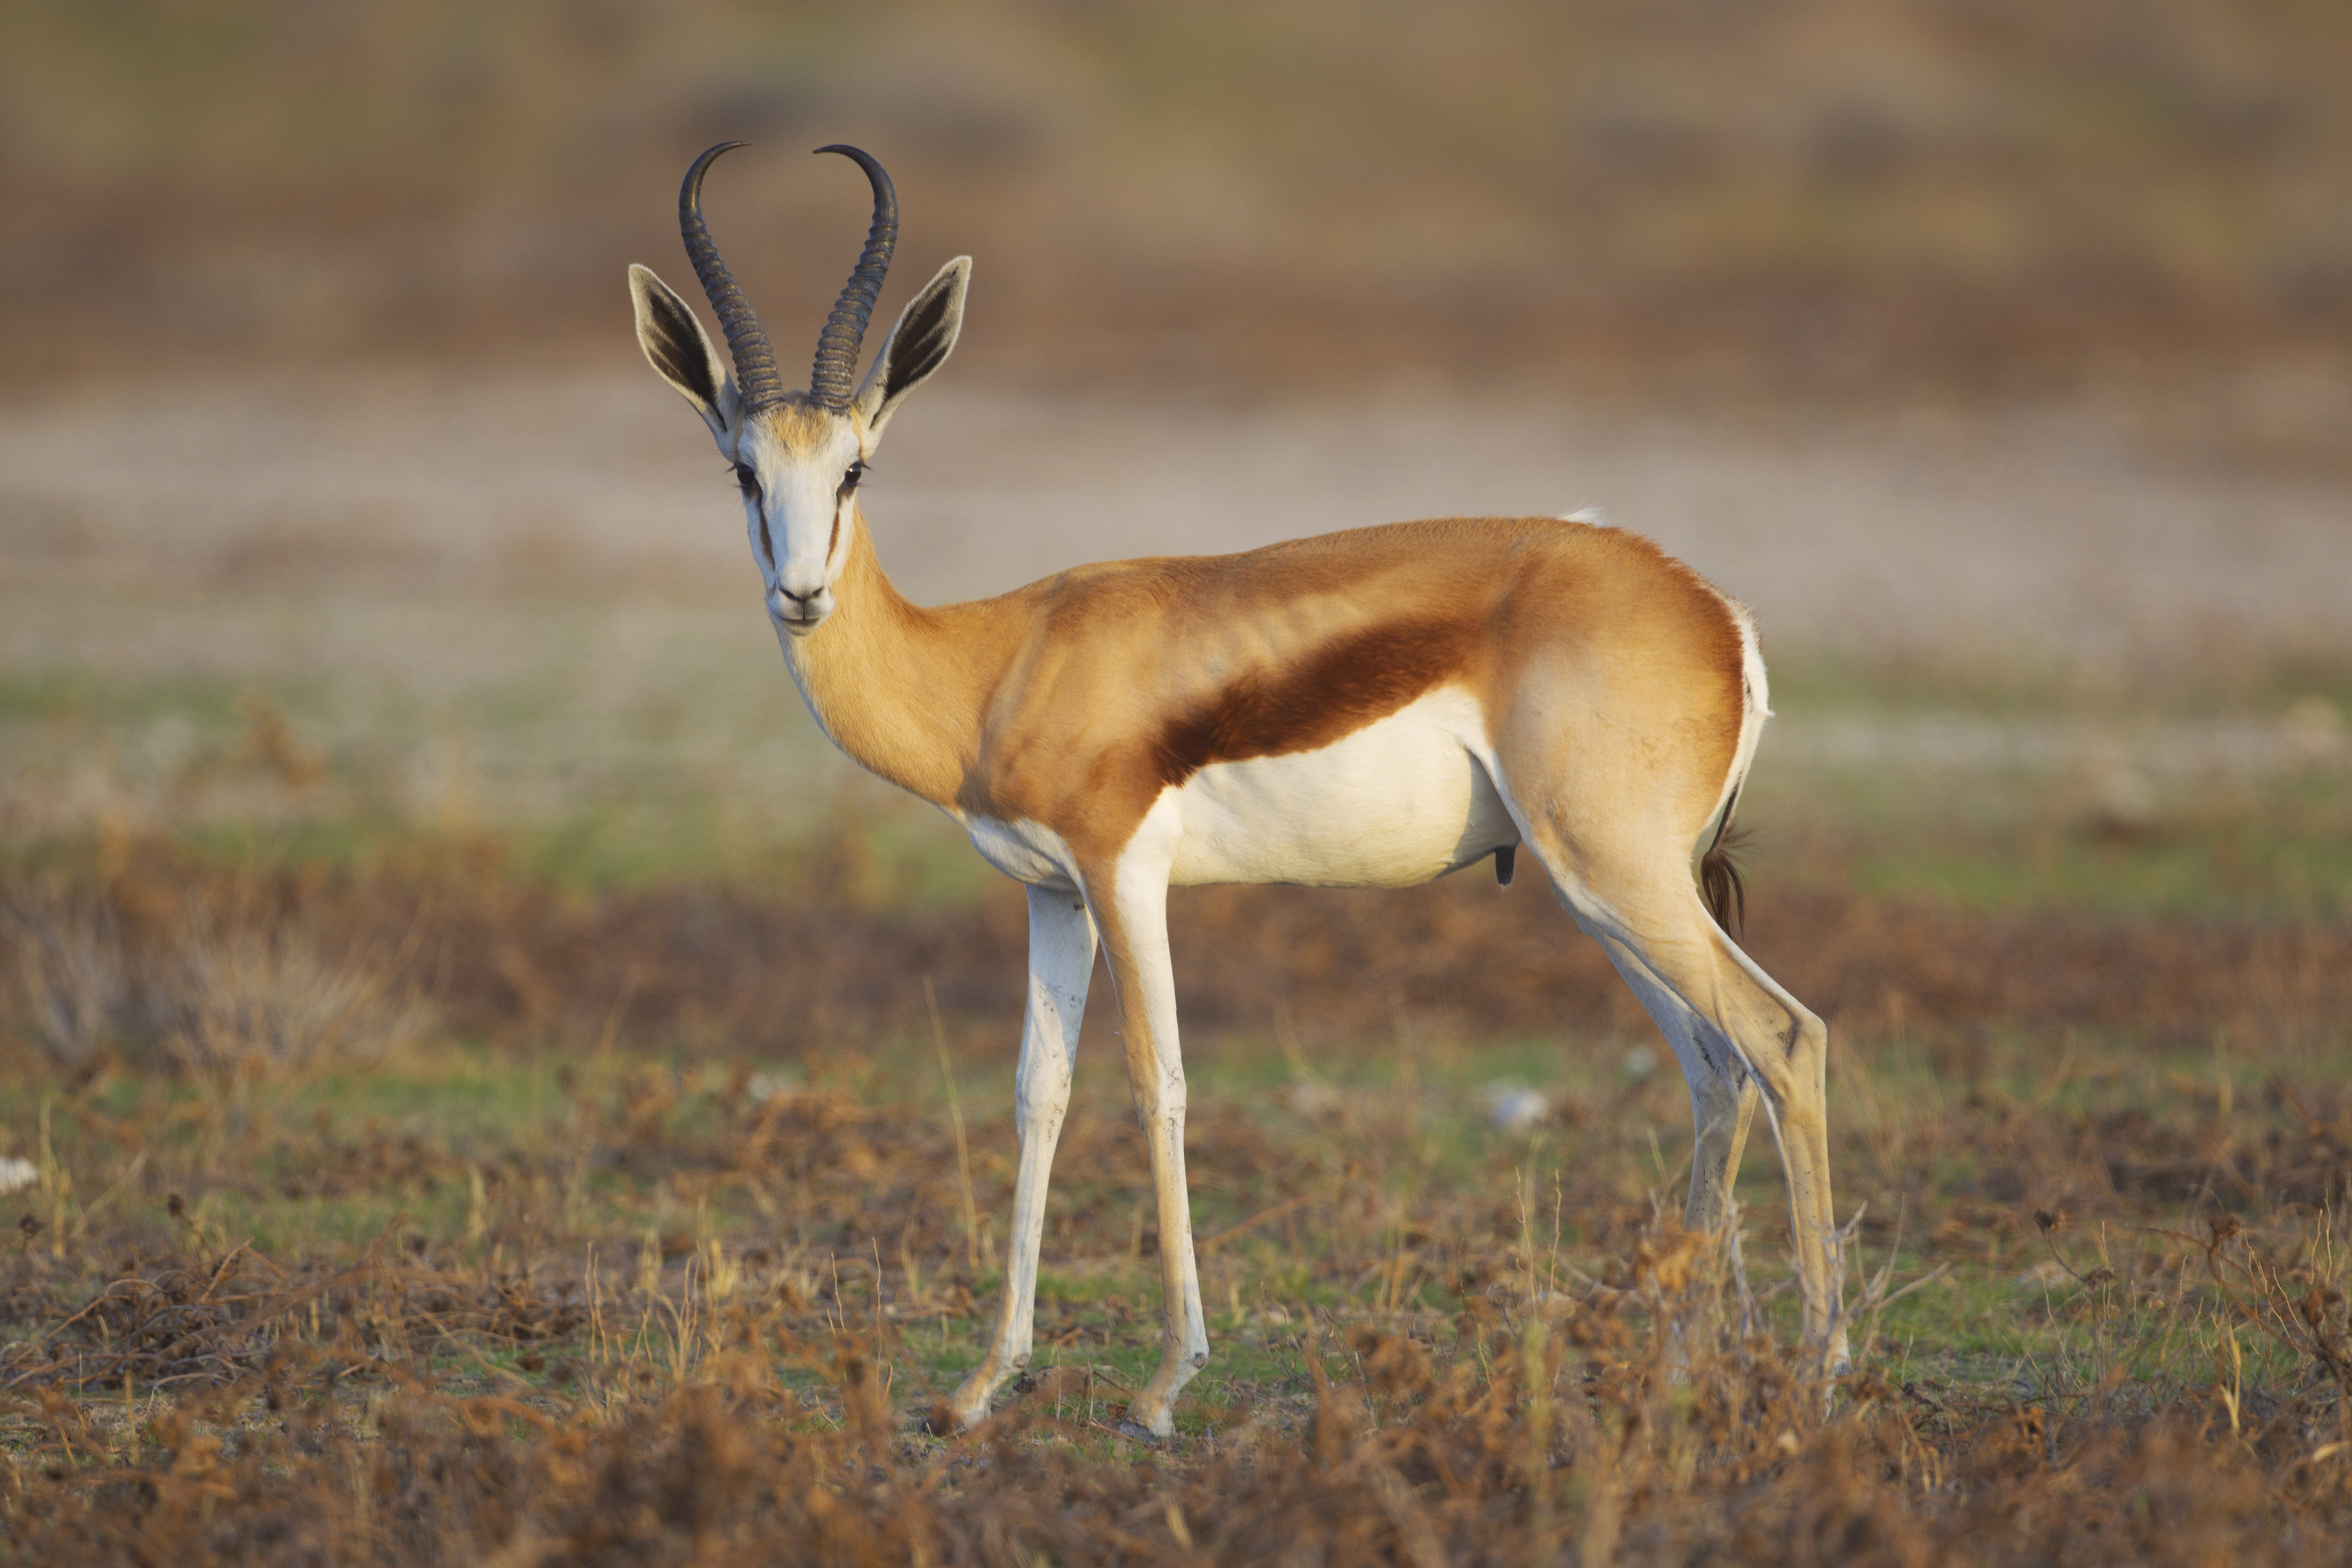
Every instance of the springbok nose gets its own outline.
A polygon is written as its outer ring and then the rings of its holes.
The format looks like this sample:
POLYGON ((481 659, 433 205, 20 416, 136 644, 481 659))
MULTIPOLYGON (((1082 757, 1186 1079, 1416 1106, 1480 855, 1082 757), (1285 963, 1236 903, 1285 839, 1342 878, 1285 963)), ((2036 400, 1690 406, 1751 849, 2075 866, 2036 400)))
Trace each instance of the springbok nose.
POLYGON ((803 634, 813 630, 830 612, 831 603, 826 589, 822 585, 803 594, 779 585, 772 597, 772 612, 779 622, 796 634, 803 634))

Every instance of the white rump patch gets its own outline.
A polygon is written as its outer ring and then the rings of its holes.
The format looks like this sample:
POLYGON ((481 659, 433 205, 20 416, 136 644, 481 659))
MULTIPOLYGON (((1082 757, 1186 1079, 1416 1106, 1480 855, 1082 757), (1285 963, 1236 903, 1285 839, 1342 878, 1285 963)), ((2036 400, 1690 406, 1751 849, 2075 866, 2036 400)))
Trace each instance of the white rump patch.
POLYGON ((1734 758, 1709 821, 1717 821, 1731 803, 1735 791, 1743 784, 1754 758, 1765 721, 1771 716, 1769 684, 1752 614, 1744 604, 1717 590, 1717 594, 1736 621, 1741 643, 1743 669, 1743 715, 1734 758))
POLYGON ((1599 528, 1613 528, 1602 507, 1596 506, 1588 506, 1572 512, 1559 515, 1559 520, 1581 523, 1599 528))

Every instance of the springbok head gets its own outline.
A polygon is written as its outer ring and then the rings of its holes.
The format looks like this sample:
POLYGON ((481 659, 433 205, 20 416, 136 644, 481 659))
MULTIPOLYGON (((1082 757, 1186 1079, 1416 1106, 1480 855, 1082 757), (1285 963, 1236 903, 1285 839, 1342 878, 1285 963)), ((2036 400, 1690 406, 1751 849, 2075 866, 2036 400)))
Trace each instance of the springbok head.
POLYGON ((740 486, 751 544, 773 620, 795 637, 813 633, 835 609, 835 590, 858 522, 854 495, 886 424, 905 397, 945 361, 959 335, 971 267, 968 256, 950 261, 904 309, 861 386, 852 387, 861 343, 897 241, 898 212, 893 184, 877 159, 857 148, 835 144, 815 151, 846 155, 864 168, 872 186, 875 214, 864 250, 821 333, 808 391, 787 390, 766 332, 718 253, 700 212, 700 188, 708 168, 720 154, 746 143, 730 141, 710 148, 692 162, 679 192, 679 220, 686 250, 730 344, 731 375, 689 307, 646 267, 629 269, 637 337, 649 362, 700 414, 740 486))

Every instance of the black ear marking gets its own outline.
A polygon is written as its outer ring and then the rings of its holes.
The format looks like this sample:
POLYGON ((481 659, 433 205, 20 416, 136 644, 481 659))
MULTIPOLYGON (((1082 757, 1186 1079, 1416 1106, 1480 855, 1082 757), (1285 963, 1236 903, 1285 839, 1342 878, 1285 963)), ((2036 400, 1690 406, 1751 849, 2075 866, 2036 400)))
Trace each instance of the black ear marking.
POLYGON ((1498 885, 1510 886, 1515 874, 1516 845, 1506 845, 1496 849, 1494 856, 1496 875, 1498 885))
POLYGON ((658 370, 674 382, 690 391, 707 405, 717 406, 719 392, 699 329, 684 306, 665 289, 646 289, 646 294, 649 319, 648 348, 658 370))
POLYGON ((884 377, 885 402, 896 397, 936 370, 946 359, 953 344, 950 308, 953 292, 952 287, 938 287, 919 300, 889 344, 889 361, 884 377))

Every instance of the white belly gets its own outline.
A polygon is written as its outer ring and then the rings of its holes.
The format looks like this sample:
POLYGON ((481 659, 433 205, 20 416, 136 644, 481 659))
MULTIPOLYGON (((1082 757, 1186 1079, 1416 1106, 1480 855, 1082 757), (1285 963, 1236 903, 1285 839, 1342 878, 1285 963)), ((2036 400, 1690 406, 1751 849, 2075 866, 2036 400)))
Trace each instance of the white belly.
POLYGON ((1482 712, 1468 693, 1447 687, 1319 750, 1207 766, 1160 801, 1151 814, 1160 831, 1174 830, 1172 884, 1276 883, 1331 886, 1402 886, 1422 883, 1519 840, 1517 829, 1479 757, 1487 754, 1482 712))
POLYGON ((1031 885, 1076 890, 1078 884, 1074 856, 1060 835, 1036 822, 1024 820, 1008 822, 985 818, 961 819, 977 851, 989 863, 1013 879, 1031 885))

